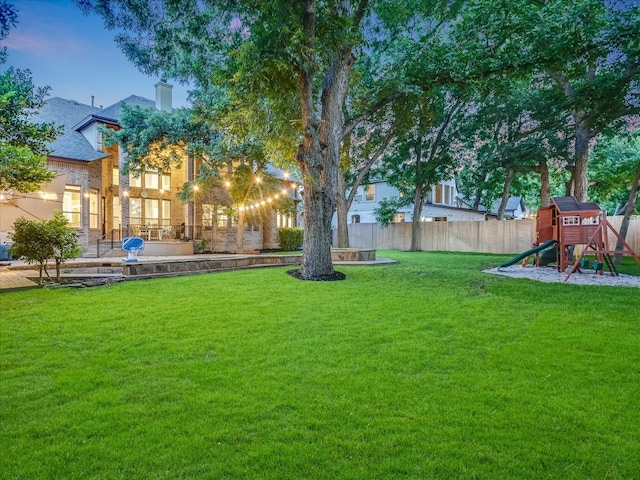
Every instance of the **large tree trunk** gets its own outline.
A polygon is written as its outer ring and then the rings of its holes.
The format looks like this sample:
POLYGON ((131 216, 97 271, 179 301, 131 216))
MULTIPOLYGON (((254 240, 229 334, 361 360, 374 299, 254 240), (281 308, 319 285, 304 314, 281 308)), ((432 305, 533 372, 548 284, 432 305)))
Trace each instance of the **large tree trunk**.
POLYGON ((421 229, 421 216, 424 199, 423 191, 424 185, 417 185, 414 200, 411 241, 410 251, 419 251, 421 236, 420 237, 421 229))
POLYGON ((515 176, 515 170, 508 167, 504 186, 500 205, 498 210, 497 219, 502 221, 504 218, 504 213, 509 200, 510 192, 511 185, 515 176))
MULTIPOLYGON (((638 191, 640 187, 640 171, 637 171, 630 191, 629 197, 619 232, 621 237, 626 240, 630 219, 635 209, 635 205, 638 197, 638 191)), ((621 240, 618 238, 616 245, 616 250, 622 250, 624 246, 621 240)), ((622 254, 615 254, 615 263, 620 264, 622 260, 622 254)))
MULTIPOLYGON (((301 169, 304 188, 303 194, 304 208, 304 236, 302 260, 299 277, 306 280, 333 279, 335 274, 331 258, 331 244, 332 236, 331 221, 335 208, 340 146, 344 121, 342 109, 347 90, 349 73, 354 61, 351 49, 347 47, 342 50, 325 73, 321 98, 321 120, 316 116, 313 89, 314 67, 313 59, 305 62, 301 67, 299 74, 299 81, 303 137, 303 141, 299 147, 297 159, 301 169)), ((304 0, 303 27, 308 50, 312 57, 315 50, 315 40, 316 0, 304 0)))
POLYGON ((588 172, 589 150, 589 142, 591 138, 589 129, 583 120, 576 121, 575 146, 574 163, 572 173, 573 194, 579 202, 588 202, 588 172))
POLYGON ((545 159, 541 159, 536 170, 540 176, 541 186, 540 196, 541 206, 546 207, 551 206, 551 191, 549 171, 547 163, 545 159))
POLYGON ((413 216, 412 221, 412 229, 410 251, 418 251, 420 240, 420 224, 423 202, 423 183, 421 180, 422 158, 422 139, 419 135, 415 150, 416 157, 415 172, 416 184, 415 186, 413 216))
POLYGON ((346 181, 343 172, 338 172, 337 201, 337 248, 349 248, 348 216, 348 213, 350 205, 346 196, 346 181))

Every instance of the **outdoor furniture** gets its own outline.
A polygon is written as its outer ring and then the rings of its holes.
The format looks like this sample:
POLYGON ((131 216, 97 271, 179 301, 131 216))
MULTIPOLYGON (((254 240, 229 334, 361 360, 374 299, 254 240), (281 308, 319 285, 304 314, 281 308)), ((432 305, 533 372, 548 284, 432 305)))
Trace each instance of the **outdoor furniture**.
POLYGON ((169 239, 173 239, 174 235, 174 231, 173 226, 164 226, 162 227, 161 238, 166 237, 169 239))

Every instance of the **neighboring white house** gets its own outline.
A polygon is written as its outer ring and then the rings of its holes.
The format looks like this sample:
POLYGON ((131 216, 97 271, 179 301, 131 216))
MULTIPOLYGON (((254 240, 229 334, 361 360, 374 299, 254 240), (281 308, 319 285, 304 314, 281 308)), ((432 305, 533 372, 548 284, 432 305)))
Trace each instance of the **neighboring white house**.
MULTIPOLYGON (((451 179, 433 186, 431 191, 427 196, 421 214, 421 221, 485 221, 485 212, 474 211, 469 208, 460 207, 455 180, 451 179)), ((394 187, 382 181, 374 181, 364 186, 359 186, 348 214, 348 223, 376 223, 374 210, 378 208, 383 199, 400 197, 400 192, 394 187)), ((394 222, 411 222, 413 218, 413 203, 399 209, 394 222)), ((334 225, 338 222, 334 214, 334 225)))
MULTIPOLYGON (((523 198, 519 196, 514 196, 509 198, 504 211, 504 219, 522 220, 528 212, 526 205, 523 198)), ((488 211, 487 207, 483 205, 480 205, 478 210, 486 215, 487 220, 498 218, 497 217, 501 201, 502 200, 498 199, 493 202, 491 209, 488 211)), ((460 197, 458 201, 462 205, 469 207, 472 203, 460 197)))

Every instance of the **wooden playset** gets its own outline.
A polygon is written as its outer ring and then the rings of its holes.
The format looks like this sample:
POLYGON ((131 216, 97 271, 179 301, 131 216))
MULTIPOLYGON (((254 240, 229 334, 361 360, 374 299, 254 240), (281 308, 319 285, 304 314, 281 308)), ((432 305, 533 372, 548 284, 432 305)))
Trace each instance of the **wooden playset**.
POLYGON ((572 267, 565 281, 575 272, 579 270, 581 265, 585 267, 585 255, 595 255, 594 268, 598 274, 602 274, 605 263, 612 275, 618 275, 611 254, 629 254, 640 264, 640 259, 621 236, 611 225, 606 218, 606 213, 595 203, 580 203, 573 197, 554 197, 549 207, 540 207, 537 219, 537 244, 540 245, 553 240, 557 241, 557 265, 558 271, 563 272, 570 266, 572 267), (623 250, 609 249, 609 232, 613 233, 622 242, 623 250), (574 254, 576 246, 581 246, 580 255, 576 258, 574 254))

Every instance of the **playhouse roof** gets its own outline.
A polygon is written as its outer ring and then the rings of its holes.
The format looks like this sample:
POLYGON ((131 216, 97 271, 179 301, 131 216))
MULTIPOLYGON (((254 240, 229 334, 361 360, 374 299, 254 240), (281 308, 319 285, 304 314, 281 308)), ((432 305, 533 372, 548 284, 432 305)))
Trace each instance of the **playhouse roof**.
POLYGON ((555 197, 551 200, 555 205, 559 213, 584 212, 592 211, 596 212, 600 212, 600 208, 597 204, 592 202, 588 202, 582 203, 577 201, 575 197, 571 196, 564 197, 555 197))

